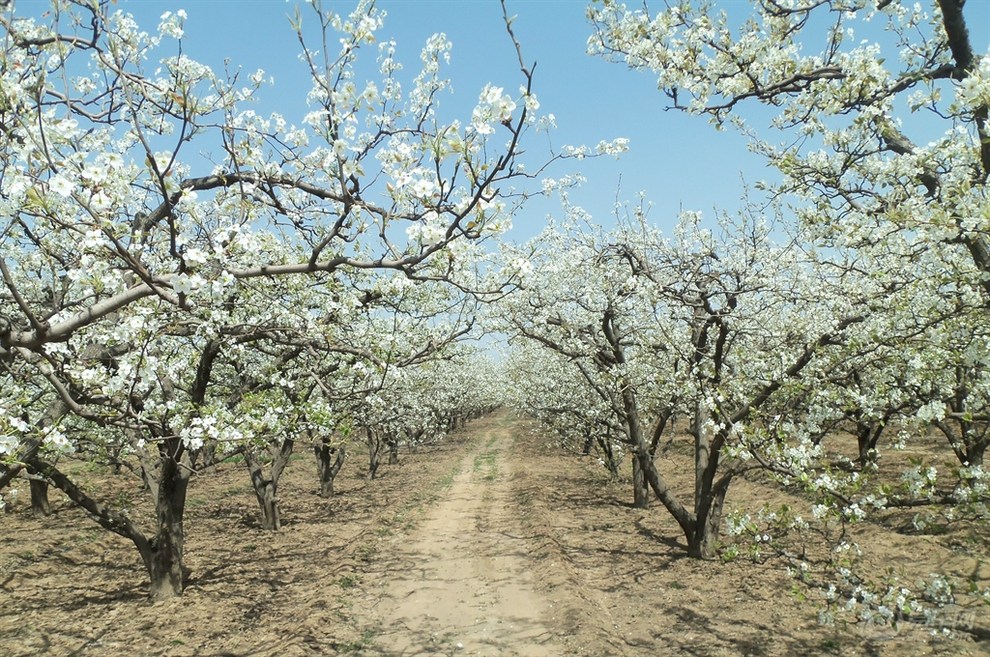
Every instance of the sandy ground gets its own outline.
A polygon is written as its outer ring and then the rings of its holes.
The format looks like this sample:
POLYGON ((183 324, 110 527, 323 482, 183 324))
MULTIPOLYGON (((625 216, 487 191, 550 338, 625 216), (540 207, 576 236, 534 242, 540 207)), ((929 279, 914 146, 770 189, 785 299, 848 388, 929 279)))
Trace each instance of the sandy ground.
MULTIPOLYGON (((245 467, 229 464, 192 482, 187 513, 187 563, 193 572, 183 598, 154 605, 146 599, 147 586, 136 551, 128 542, 108 534, 53 492, 56 513, 46 519, 31 518, 24 498, 0 518, 0 654, 16 657, 32 655, 306 656, 329 655, 585 655, 590 656, 987 655, 990 648, 966 635, 933 639, 929 628, 821 627, 816 621, 820 600, 796 587, 779 562, 698 562, 685 558, 677 528, 661 508, 631 509, 629 484, 608 482, 593 461, 562 454, 525 422, 502 413, 475 422, 445 442, 404 455, 398 466, 383 466, 379 480, 365 481, 360 456, 353 454, 339 480, 337 496, 329 501, 317 497, 315 467, 307 453, 289 465, 280 491, 285 527, 277 534, 260 530, 245 467)), ((990 581, 986 555, 972 554, 932 536, 907 536, 879 527, 864 527, 862 538, 878 568, 893 568, 904 577, 940 568, 990 581)), ((106 498, 132 504, 135 517, 146 517, 147 503, 133 481, 94 470, 81 474, 88 488, 106 491, 106 498)), ((757 482, 738 481, 730 494, 730 506, 755 507, 787 496, 757 482)), ((678 474, 688 486, 687 469, 675 453, 662 466, 678 474)))

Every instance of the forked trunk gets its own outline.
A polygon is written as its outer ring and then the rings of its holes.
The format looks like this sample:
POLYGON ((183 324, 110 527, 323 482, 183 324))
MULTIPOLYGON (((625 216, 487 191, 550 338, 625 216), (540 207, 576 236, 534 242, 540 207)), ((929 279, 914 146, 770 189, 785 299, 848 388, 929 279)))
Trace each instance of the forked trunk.
POLYGON ((687 536, 688 544, 688 557, 700 559, 713 559, 716 555, 720 534, 721 521, 726 488, 720 486, 705 500, 699 505, 699 512, 696 518, 693 533, 687 536))
POLYGON ((725 434, 713 434, 710 425, 710 417, 708 409, 703 400, 696 403, 694 422, 692 429, 695 441, 695 508, 694 521, 690 530, 685 532, 688 543, 688 555, 693 558, 704 559, 714 558, 718 543, 724 498, 731 478, 729 472, 716 481, 720 455, 719 446, 724 443, 725 434))
POLYGON ((856 433, 858 450, 857 463, 862 467, 876 463, 878 454, 876 448, 883 433, 887 417, 882 421, 867 422, 861 420, 856 422, 855 435, 856 433))
POLYGON ((104 528, 132 541, 138 549, 150 579, 150 596, 157 601, 181 595, 186 573, 183 567, 183 550, 184 542, 183 515, 190 468, 179 439, 169 439, 158 444, 162 456, 158 480, 156 503, 157 534, 150 539, 135 526, 127 516, 104 506, 89 496, 53 465, 34 457, 26 464, 32 472, 44 476, 67 495, 70 499, 84 509, 104 528))
POLYGON ((344 445, 334 446, 325 438, 320 444, 313 446, 317 461, 317 467, 321 497, 328 498, 332 497, 334 493, 334 480, 341 469, 345 458, 345 449, 344 445))
POLYGON ((986 450, 990 443, 990 428, 983 422, 978 423, 967 420, 957 420, 953 422, 946 420, 937 420, 933 423, 947 439, 960 464, 968 467, 977 466, 982 466, 986 450))
POLYGON ((288 461, 294 447, 294 440, 288 437, 278 445, 272 447, 272 458, 269 478, 264 476, 264 465, 257 457, 256 453, 252 450, 245 451, 245 462, 249 470, 252 484, 259 505, 261 525, 263 529, 273 531, 281 529, 280 509, 278 505, 277 490, 279 479, 288 461))
POLYGON ((245 452, 245 462, 249 470, 252 486, 259 504, 261 527, 266 530, 274 531, 280 529, 280 516, 276 494, 277 490, 277 482, 265 477, 263 465, 251 449, 245 452))
POLYGON ((259 503, 261 511, 261 526, 263 530, 276 531, 281 528, 279 507, 275 494, 275 487, 271 481, 267 481, 261 486, 255 488, 256 497, 259 503))

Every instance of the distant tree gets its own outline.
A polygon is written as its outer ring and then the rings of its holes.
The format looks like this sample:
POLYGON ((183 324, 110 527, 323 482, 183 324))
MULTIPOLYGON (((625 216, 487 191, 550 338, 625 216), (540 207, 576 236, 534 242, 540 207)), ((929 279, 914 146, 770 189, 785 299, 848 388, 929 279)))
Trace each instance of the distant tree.
MULTIPOLYGON (((619 438, 623 432, 610 409, 568 358, 563 354, 530 340, 513 338, 505 367, 510 383, 507 402, 536 420, 554 436, 558 445, 570 452, 587 456, 595 453, 613 478, 619 477, 624 441, 619 438)), ((641 505, 646 503, 649 491, 638 485, 634 491, 641 505)))

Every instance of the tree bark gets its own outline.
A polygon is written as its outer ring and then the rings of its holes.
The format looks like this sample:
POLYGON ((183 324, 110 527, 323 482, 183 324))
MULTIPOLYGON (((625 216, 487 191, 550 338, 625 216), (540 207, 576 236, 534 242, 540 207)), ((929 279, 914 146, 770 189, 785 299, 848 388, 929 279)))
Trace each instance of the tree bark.
POLYGON ((695 527, 693 532, 688 538, 688 556, 697 559, 711 559, 715 557, 720 535, 721 520, 725 495, 728 488, 727 484, 716 486, 704 500, 699 500, 699 512, 694 523, 695 527))
POLYGON ((32 476, 29 481, 32 514, 37 518, 48 516, 51 511, 48 495, 49 484, 42 479, 32 476))
POLYGON ((132 440, 132 448, 137 455, 140 465, 142 482, 153 500, 157 500, 159 492, 159 475, 161 468, 161 462, 162 458, 161 454, 153 451, 144 445, 132 440))
POLYGON ((246 454, 245 459, 251 474, 252 486, 259 504, 261 528, 268 531, 276 531, 281 528, 280 515, 276 493, 277 486, 272 480, 263 477, 263 466, 253 457, 246 454))
MULTIPOLYGON (((634 449, 635 458, 639 463, 646 481, 653 490, 659 500, 678 523, 685 535, 690 539, 695 529, 695 517, 685 508, 656 468, 650 449, 650 445, 646 439, 638 409, 637 397, 632 387, 626 385, 621 392, 622 414, 628 440, 634 449)), ((623 357, 618 362, 625 362, 623 357)))
POLYGON ((715 478, 718 470, 721 446, 725 441, 725 435, 721 433, 713 434, 710 427, 710 413, 704 400, 699 400, 696 405, 692 430, 694 434, 695 444, 695 509, 693 530, 688 536, 688 555, 693 558, 708 559, 714 558, 720 532, 720 525, 725 495, 732 475, 727 472, 719 481, 715 478))
POLYGON ((277 495, 278 482, 288 462, 294 448, 294 438, 286 438, 272 448, 272 459, 270 476, 266 478, 264 474, 264 466, 254 451, 249 449, 245 451, 245 462, 249 470, 252 484, 261 511, 261 525, 264 530, 275 531, 281 529, 281 521, 277 495))
POLYGON ((634 454, 632 460, 632 479, 634 498, 633 504, 634 508, 648 508, 650 497, 650 488, 646 478, 646 473, 641 459, 634 454))
MULTIPOLYGON (((26 463, 38 455, 42 440, 35 435, 24 439, 13 456, 12 462, 9 466, 0 463, 0 489, 5 488, 21 471, 26 463)), ((51 405, 38 423, 39 432, 59 421, 69 410, 68 404, 57 398, 51 405)))
POLYGON ((175 438, 161 442, 160 448, 163 455, 156 504, 157 533, 151 540, 138 529, 127 516, 106 507, 92 498, 53 465, 33 456, 26 464, 30 471, 46 478, 89 514, 102 527, 132 541, 140 554, 150 581, 149 593, 152 599, 163 600, 181 595, 186 574, 183 563, 184 532, 182 519, 190 470, 185 463, 179 462, 185 458, 181 442, 175 438))
POLYGON ((382 447, 382 441, 380 436, 375 429, 369 427, 366 429, 369 463, 367 479, 374 479, 380 464, 380 458, 382 447))
POLYGON ((856 432, 858 451, 857 463, 862 467, 876 462, 877 458, 876 447, 883 432, 885 426, 884 422, 869 422, 857 421, 856 432))
POLYGON ((388 465, 397 465, 399 461, 399 443, 398 436, 394 435, 386 440, 389 454, 388 465))
POLYGON ((319 495, 324 498, 331 498, 334 494, 334 480, 341 469, 346 456, 346 451, 344 445, 334 446, 325 437, 320 443, 314 446, 314 450, 317 461, 317 467, 320 489, 319 495))
POLYGON ((154 600, 163 600, 182 595, 186 573, 183 565, 184 551, 184 511, 190 471, 186 449, 179 438, 170 438, 160 442, 161 464, 156 503, 157 532, 145 549, 135 541, 142 554, 151 580, 150 595, 154 600))
POLYGON ((616 461, 611 436, 600 436, 596 439, 600 449, 605 465, 609 471, 612 481, 618 480, 619 474, 619 465, 616 461))

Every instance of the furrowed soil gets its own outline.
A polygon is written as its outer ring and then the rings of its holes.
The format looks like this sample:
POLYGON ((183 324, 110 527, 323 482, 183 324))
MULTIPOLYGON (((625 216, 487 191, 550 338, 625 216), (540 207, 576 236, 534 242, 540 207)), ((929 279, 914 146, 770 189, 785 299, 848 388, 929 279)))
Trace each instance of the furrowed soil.
MULTIPOLYGON (((367 481, 361 454, 350 454, 331 500, 318 498, 315 465, 307 452, 290 463, 280 487, 284 527, 278 532, 261 531, 244 464, 225 464, 192 480, 186 514, 188 585, 182 598, 154 604, 146 599, 148 583, 132 544, 104 531, 53 490, 54 514, 37 520, 30 515, 26 482, 17 481, 20 496, 0 518, 0 655, 126 655, 213 656, 422 655, 589 656, 987 655, 990 645, 965 632, 933 637, 932 628, 906 622, 895 628, 846 624, 819 626, 820 597, 788 575, 779 559, 698 562, 686 558, 680 531, 662 508, 632 509, 630 485, 609 482, 593 460, 560 453, 525 420, 501 412, 475 422, 438 444, 402 454, 399 465, 381 466, 379 479, 367 481)), ((859 529, 867 566, 893 569, 906 578, 940 571, 990 584, 987 559, 939 537, 906 535, 872 524, 859 529)), ((130 506, 132 518, 148 518, 146 497, 127 476, 76 467, 74 472, 87 489, 104 491, 106 500, 130 506)), ((767 502, 803 503, 760 481, 737 480, 727 506, 755 509, 767 502)), ((672 454, 660 464, 679 488, 691 485, 686 456, 672 454)), ((971 625, 990 625, 984 610, 959 609, 971 625)))

